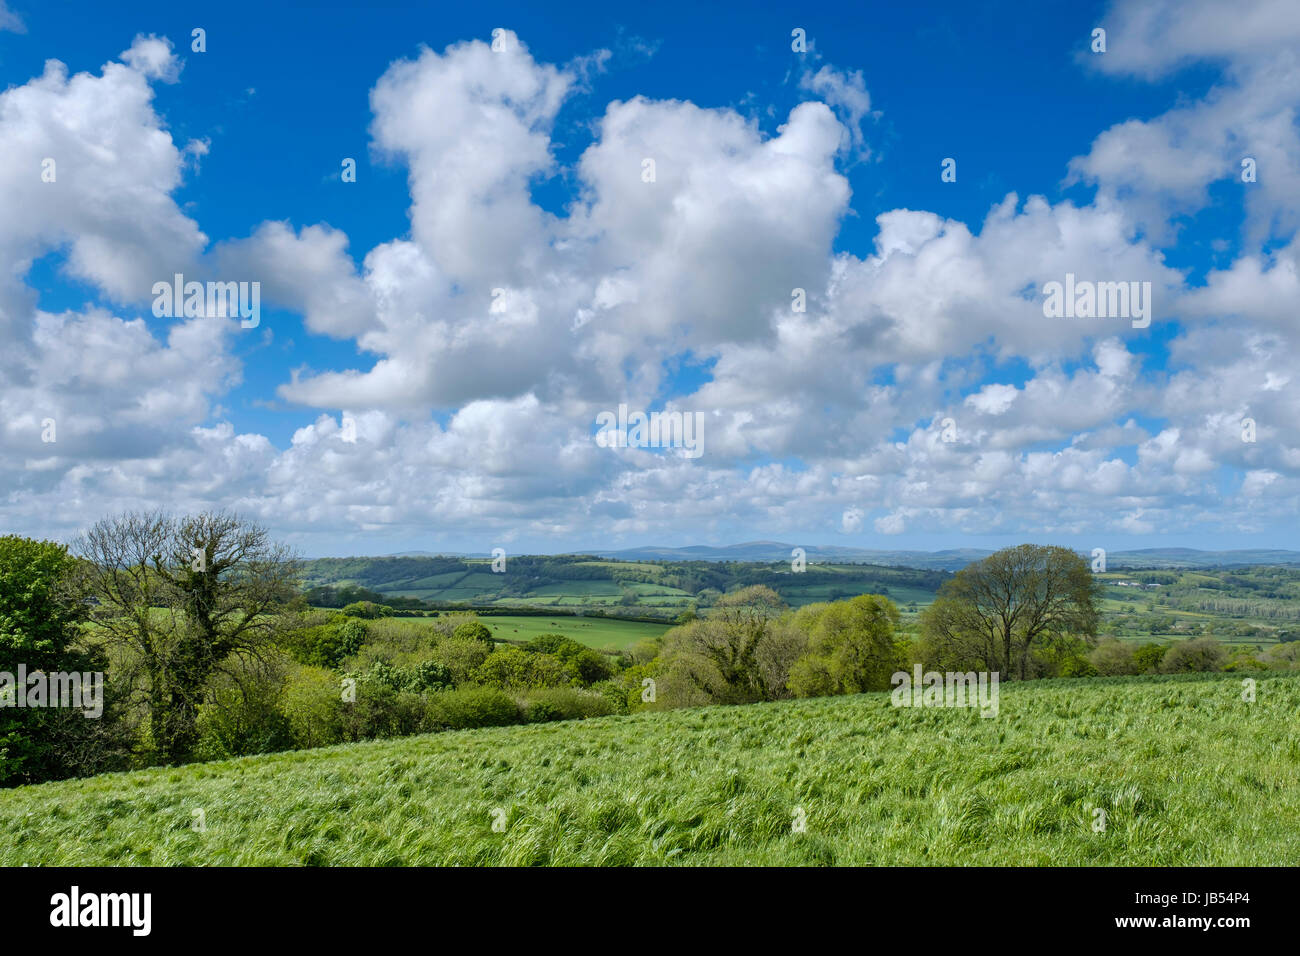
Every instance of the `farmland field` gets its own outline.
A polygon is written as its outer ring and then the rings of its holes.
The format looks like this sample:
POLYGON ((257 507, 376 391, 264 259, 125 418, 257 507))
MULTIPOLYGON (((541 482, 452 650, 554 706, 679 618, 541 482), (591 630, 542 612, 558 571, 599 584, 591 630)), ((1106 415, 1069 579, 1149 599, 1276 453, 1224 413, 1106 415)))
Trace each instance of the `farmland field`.
POLYGON ((1241 674, 1041 681, 1002 685, 1000 716, 986 719, 969 709, 892 707, 888 693, 639 714, 582 721, 454 732, 29 786, 0 794, 0 863, 7 865, 526 864, 771 864, 1296 865, 1300 858, 1300 743, 1296 733, 1300 679, 1275 674, 1259 674, 1255 703, 1243 701, 1241 674), (204 832, 192 828, 196 810, 203 810, 204 832))
POLYGON ((559 633, 596 649, 623 649, 643 639, 660 636, 668 630, 668 625, 603 618, 560 616, 553 618, 530 616, 493 616, 480 617, 480 621, 491 629, 494 637, 499 640, 529 640, 545 633, 559 633))

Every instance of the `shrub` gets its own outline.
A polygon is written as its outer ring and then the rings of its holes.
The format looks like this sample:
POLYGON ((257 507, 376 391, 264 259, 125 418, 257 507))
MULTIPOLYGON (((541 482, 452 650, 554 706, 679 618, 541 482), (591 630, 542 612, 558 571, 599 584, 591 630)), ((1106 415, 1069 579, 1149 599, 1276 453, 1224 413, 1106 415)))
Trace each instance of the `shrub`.
POLYGON ((398 690, 389 685, 370 681, 357 681, 355 701, 343 704, 341 711, 341 731, 344 741, 356 741, 377 738, 405 736, 431 729, 427 720, 426 703, 423 696, 415 692, 398 690))
POLYGON ((1080 677, 1088 677, 1097 676, 1099 672, 1089 658, 1079 654, 1070 654, 1059 661, 1057 668, 1058 674, 1061 678, 1080 677))
POLYGON ((579 680, 578 673, 575 667, 557 657, 544 653, 528 651, 518 647, 506 647, 489 654, 477 671, 476 679, 483 684, 504 689, 523 689, 539 687, 554 687, 574 683, 579 680))
POLYGON ((504 726, 520 722, 520 711, 514 700, 502 690, 489 687, 466 687, 452 690, 430 693, 425 699, 425 726, 430 730, 461 729, 492 726, 504 726))
POLYGON ((358 685, 365 684, 383 686, 395 691, 417 693, 449 689, 452 683, 449 670, 440 662, 432 660, 425 661, 403 666, 395 666, 383 661, 374 661, 363 672, 347 674, 358 680, 358 685))
POLYGON ((289 721, 280 708, 285 675, 279 662, 264 664, 249 662, 232 673, 219 673, 210 680, 198 718, 199 738, 195 755, 204 760, 229 758, 291 749, 294 745, 294 735, 289 721))
POLYGON ((531 652, 549 654, 561 660, 576 672, 579 682, 585 686, 607 679, 614 673, 615 665, 610 657, 572 639, 563 635, 551 633, 541 635, 526 644, 524 649, 531 652))
POLYGON ((300 666, 290 672, 282 693, 282 710, 288 722, 296 746, 300 748, 319 747, 343 741, 343 715, 342 684, 338 675, 324 667, 300 666))
POLYGON ((1136 648, 1134 652, 1134 661, 1138 674, 1148 674, 1160 672, 1161 664, 1169 646, 1165 644, 1147 643, 1136 648))
POLYGON ((1161 670, 1166 673, 1221 671, 1227 656, 1226 650, 1213 638, 1199 638, 1173 644, 1168 648, 1161 662, 1161 670))
POLYGON ((530 723, 548 722, 562 719, 558 708, 547 701, 538 700, 522 704, 523 715, 525 722, 530 723))
POLYGON ((336 614, 323 623, 296 628, 281 638, 280 644, 300 663, 317 667, 337 667, 345 658, 355 655, 367 640, 369 629, 364 621, 336 614))
POLYGON ((1089 659, 1099 675, 1106 676, 1132 675, 1139 673, 1139 667, 1132 647, 1115 639, 1102 639, 1089 655, 1089 659))
POLYGON ((453 632, 452 637, 458 640, 474 640, 485 644, 490 648, 494 646, 492 634, 489 628, 476 620, 460 623, 453 632))
POLYGON ((525 693, 520 702, 521 709, 527 722, 579 719, 608 715, 615 712, 615 708, 599 691, 570 687, 557 687, 531 690, 525 693))
POLYGON ((481 641, 470 639, 447 638, 437 642, 432 649, 431 659, 443 667, 449 676, 449 682, 457 686, 469 683, 474 680, 479 668, 489 656, 490 648, 481 641))
POLYGON ((358 601, 345 606, 340 610, 343 615, 354 618, 371 619, 392 616, 394 609, 386 605, 380 605, 370 601, 358 601))

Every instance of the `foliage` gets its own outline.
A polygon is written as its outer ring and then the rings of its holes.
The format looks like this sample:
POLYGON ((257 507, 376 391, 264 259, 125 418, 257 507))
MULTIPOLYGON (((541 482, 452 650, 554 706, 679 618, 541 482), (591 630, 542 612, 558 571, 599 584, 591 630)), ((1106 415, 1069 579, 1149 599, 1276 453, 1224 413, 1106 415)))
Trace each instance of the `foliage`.
POLYGON ((1115 676, 1139 674, 1140 668, 1133 649, 1129 644, 1112 639, 1102 639, 1089 655, 1089 659, 1098 673, 1104 676, 1115 676))
MULTIPOLYGON (((63 545, 15 536, 0 537, 0 670, 16 681, 20 665, 30 672, 102 673, 106 667, 102 654, 84 643, 83 623, 89 613, 76 580, 76 565, 63 545)), ((0 786, 43 781, 120 767, 125 759, 125 741, 119 737, 109 688, 101 686, 104 710, 97 718, 89 719, 77 708, 16 708, 0 705, 0 786)), ((15 697, 28 689, 7 683, 4 692, 15 697)))
POLYGON ((577 669, 571 663, 552 655, 511 646, 500 649, 488 655, 476 673, 476 679, 486 685, 503 689, 521 690, 527 688, 564 686, 577 684, 580 679, 577 669))
POLYGON ((258 652, 289 624, 286 608, 296 591, 297 565, 289 550, 273 542, 265 529, 222 511, 178 518, 155 512, 101 520, 76 542, 87 589, 98 602, 92 615, 98 632, 119 656, 133 658, 142 673, 143 703, 149 714, 149 742, 163 762, 182 762, 190 758, 199 737, 198 714, 208 680, 234 655, 258 652))
POLYGON ((1227 658, 1227 653, 1220 643, 1210 638, 1201 638, 1170 645, 1161 662, 1161 670, 1165 673, 1183 673, 1221 670, 1227 658))
POLYGON ((805 607, 796 616, 797 624, 808 632, 807 649, 791 668, 787 685, 797 698, 888 689, 892 675, 905 665, 903 648, 895 637, 900 615, 892 600, 878 595, 862 595, 846 601, 805 607))
POLYGON ((426 701, 426 724, 430 729, 455 730, 471 728, 504 726, 520 722, 519 708, 513 699, 501 689, 490 687, 466 687, 429 695, 426 701))
POLYGON ((536 653, 545 653, 557 658, 576 673, 580 684, 587 686, 609 678, 614 672, 614 666, 609 656, 598 652, 568 637, 558 634, 544 634, 525 644, 525 650, 536 653))
POLYGON ((524 694, 519 703, 525 722, 531 723, 558 720, 574 720, 608 715, 615 712, 615 706, 598 691, 570 687, 530 689, 524 694))
POLYGON ((279 644, 288 651, 301 663, 324 667, 338 667, 344 659, 356 655, 364 644, 369 633, 369 628, 363 620, 334 615, 325 623, 296 627, 279 638, 279 644))
POLYGON ((490 629, 477 620, 463 622, 456 627, 452 635, 457 640, 473 640, 481 642, 491 648, 495 643, 490 629))
POLYGON ((349 617, 373 620, 377 618, 392 616, 394 609, 390 606, 366 600, 348 604, 341 609, 342 614, 349 617))
POLYGON ((964 568, 943 585, 934 603, 921 616, 927 647, 1007 676, 1031 677, 1032 651, 1062 637, 1091 637, 1096 634, 1101 590, 1084 559, 1070 549, 1025 544, 999 551, 964 568))
POLYGON ((772 698, 774 690, 765 680, 765 664, 778 646, 776 620, 784 607, 778 595, 767 586, 752 586, 719 598, 712 615, 669 631, 664 637, 659 694, 674 706, 687 706, 706 703, 746 703, 772 698))

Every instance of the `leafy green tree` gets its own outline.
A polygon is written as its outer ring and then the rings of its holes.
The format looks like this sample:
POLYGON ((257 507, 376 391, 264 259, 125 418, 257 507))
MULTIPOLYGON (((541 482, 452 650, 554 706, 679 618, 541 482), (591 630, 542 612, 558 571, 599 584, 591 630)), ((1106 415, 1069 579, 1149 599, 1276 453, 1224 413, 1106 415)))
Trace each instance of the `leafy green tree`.
POLYGON ((364 620, 344 617, 337 613, 328 621, 312 625, 296 627, 279 639, 280 644, 300 663, 323 667, 336 667, 345 659, 357 654, 366 641, 369 632, 364 620))
POLYGON ((585 686, 607 679, 614 673, 614 666, 608 655, 603 654, 564 635, 551 633, 541 635, 526 644, 524 650, 550 654, 564 662, 577 672, 580 683, 585 686))
POLYGON ((341 613, 349 617, 364 619, 376 619, 382 617, 388 617, 393 615, 393 608, 386 605, 377 604, 371 601, 359 601, 348 604, 341 609, 341 613))
POLYGON ((930 662, 938 665, 952 659, 974 663, 1007 676, 1029 677, 1033 650, 1065 637, 1095 639, 1102 589, 1082 557, 1067 548, 1026 544, 1001 550, 964 568, 943 584, 934 603, 922 614, 923 645, 941 659, 930 662))
POLYGON ((1136 648, 1133 654, 1137 674, 1150 674, 1159 672, 1164 657, 1168 649, 1169 645, 1157 643, 1145 643, 1136 648))
POLYGON ((891 676, 905 665, 903 649, 895 636, 900 617, 894 602, 881 595, 861 595, 845 601, 822 605, 816 613, 799 623, 808 628, 807 652, 795 662, 790 672, 789 687, 796 697, 849 694, 888 689, 891 685, 891 676))
POLYGON ((777 644, 777 620, 785 607, 779 596, 770 587, 755 585, 718 598, 711 616, 671 630, 664 636, 662 658, 663 693, 666 700, 679 705, 710 703, 746 703, 771 698, 774 690, 764 676, 772 671, 764 665, 777 644))
MULTIPOLYGON (((28 672, 102 672, 104 668, 102 656, 83 644, 83 625, 89 610, 76 583, 76 564, 63 545, 11 535, 0 537, 0 670, 16 678, 20 663, 28 672)), ((122 741, 113 739, 103 730, 110 717, 106 712, 91 720, 78 708, 18 708, 0 705, 0 785, 28 783, 112 769, 122 760, 122 741)), ((25 693, 27 688, 12 686, 10 694, 25 693)))
POLYGON ((450 682, 457 687, 472 682, 475 678, 479 668, 491 653, 490 647, 480 640, 459 638, 444 638, 436 642, 432 648, 431 659, 441 665, 449 676, 450 682))

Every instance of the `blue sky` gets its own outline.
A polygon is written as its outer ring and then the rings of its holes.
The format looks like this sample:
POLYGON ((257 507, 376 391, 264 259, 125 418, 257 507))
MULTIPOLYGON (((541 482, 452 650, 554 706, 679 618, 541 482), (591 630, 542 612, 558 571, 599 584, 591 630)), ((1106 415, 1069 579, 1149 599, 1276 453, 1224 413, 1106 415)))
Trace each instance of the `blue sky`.
POLYGON ((1300 466, 1292 369, 1298 19, 1286 4, 1052 3, 877 5, 619 5, 229 4, 187 12, 172 4, 6 4, 0 7, 0 138, 11 217, 0 214, 0 252, 16 265, 0 307, 13 350, 3 365, 6 521, 19 530, 65 537, 104 513, 146 506, 234 508, 268 524, 308 553, 575 548, 771 539, 893 548, 984 547, 1031 539, 1092 547, 1292 547, 1300 466), (150 286, 180 270, 197 279, 260 281, 264 307, 256 330, 214 317, 188 323, 151 314, 150 286), (1098 281, 1151 281, 1156 321, 1140 330, 1121 319, 1049 320, 1039 312, 1042 285, 1069 272, 1098 281), (670 449, 593 448, 595 414, 620 404, 703 415, 705 455, 690 460, 670 449), (796 315, 778 297, 799 282, 810 304, 796 315), (1258 159, 1259 181, 1241 182, 1242 156, 1258 159), (657 153, 658 182, 638 176, 647 153, 657 153), (57 182, 38 177, 47 156, 61 162, 57 182), (340 181, 342 158, 356 158, 357 182, 340 181), (957 159, 957 182, 940 181, 943 158, 957 159), (1107 29, 1107 51, 1090 51, 1097 26, 1107 29), (57 441, 39 439, 45 418, 58 422, 57 441), (791 50, 793 29, 805 31, 808 52, 791 50), (206 51, 191 50, 193 28, 206 30, 206 51), (1246 417, 1257 423, 1256 441, 1239 439, 1246 417))

